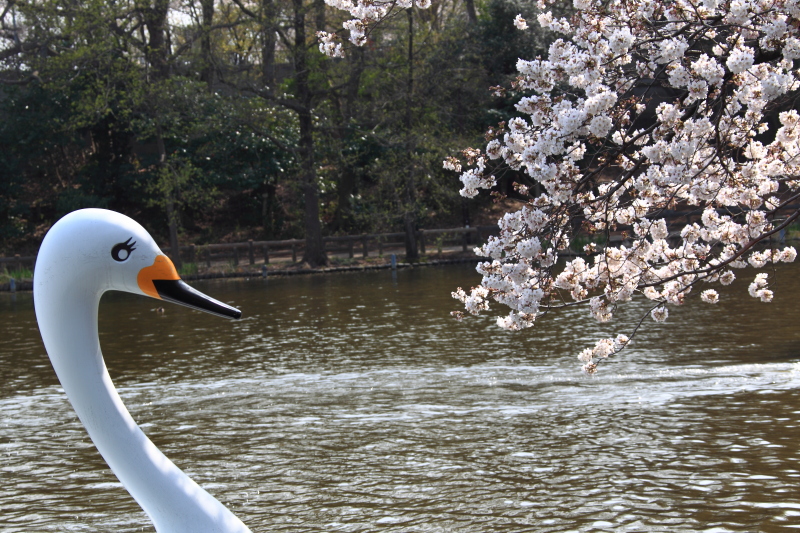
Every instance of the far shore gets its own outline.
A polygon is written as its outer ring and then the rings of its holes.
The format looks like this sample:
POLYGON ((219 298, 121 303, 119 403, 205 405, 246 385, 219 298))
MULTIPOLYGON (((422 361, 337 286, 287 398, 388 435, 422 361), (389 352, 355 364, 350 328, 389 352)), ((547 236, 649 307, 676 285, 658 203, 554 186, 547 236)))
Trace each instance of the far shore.
MULTIPOLYGON (((400 254, 387 254, 362 258, 353 258, 331 254, 328 266, 312 267, 306 263, 281 260, 274 261, 265 265, 263 261, 250 265, 240 265, 235 267, 228 263, 215 263, 209 268, 204 266, 200 268, 196 265, 184 265, 181 269, 181 278, 187 281, 195 280, 236 278, 253 279, 269 277, 350 272, 359 272, 394 268, 402 269, 463 263, 476 263, 482 259, 471 252, 463 252, 462 247, 445 247, 438 253, 422 255, 418 262, 407 262, 405 256, 400 254), (396 257, 393 265, 391 256, 396 257)), ((33 287, 32 278, 14 280, 13 292, 31 291, 33 287)), ((12 292, 11 282, 0 283, 0 292, 12 292)))

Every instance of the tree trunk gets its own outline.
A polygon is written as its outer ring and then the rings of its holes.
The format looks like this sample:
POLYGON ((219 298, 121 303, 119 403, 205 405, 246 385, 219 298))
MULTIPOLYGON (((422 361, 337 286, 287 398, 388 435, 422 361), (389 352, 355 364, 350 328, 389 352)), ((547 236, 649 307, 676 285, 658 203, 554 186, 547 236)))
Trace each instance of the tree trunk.
MULTIPOLYGON (((349 140, 352 127, 351 120, 358 96, 358 91, 362 75, 364 71, 364 48, 357 47, 348 53, 345 59, 350 70, 346 88, 342 97, 335 93, 331 94, 330 101, 335 110, 338 123, 334 131, 341 146, 344 147, 349 140)), ((332 231, 349 231, 352 218, 352 208, 351 197, 356 188, 358 181, 357 161, 353 161, 342 155, 341 149, 338 165, 340 170, 337 181, 337 203, 332 224, 332 231)))
POLYGON ((304 215, 305 239, 306 243, 303 261, 314 267, 326 265, 328 261, 324 248, 321 223, 319 216, 319 196, 314 163, 314 151, 312 118, 310 112, 302 112, 299 117, 300 133, 301 184, 305 206, 304 215))
POLYGON ((408 65, 407 91, 406 98, 406 142, 408 154, 412 155, 408 166, 406 179, 404 184, 405 194, 403 210, 403 223, 405 235, 406 258, 407 262, 415 262, 419 260, 418 242, 416 238, 416 206, 414 186, 414 160, 413 155, 415 144, 413 133, 412 107, 413 101, 413 62, 414 58, 413 47, 413 10, 409 7, 407 14, 409 26, 408 65))
POLYGON ((305 205, 304 220, 306 245, 303 260, 313 267, 326 265, 328 261, 324 248, 321 222, 319 216, 319 194, 314 161, 314 149, 312 109, 313 99, 309 82, 307 59, 308 48, 306 43, 305 10, 302 0, 293 0, 294 14, 295 49, 294 54, 296 91, 300 106, 298 113, 300 134, 299 149, 301 172, 301 185, 305 205))
POLYGON ((275 4, 275 0, 262 0, 262 18, 261 22, 262 34, 262 82, 268 94, 273 95, 276 83, 275 60, 275 55, 277 43, 276 24, 277 26, 277 8, 275 4))
POLYGON ((278 228, 279 224, 276 215, 276 186, 271 183, 266 183, 264 187, 265 192, 262 195, 263 202, 262 209, 262 216, 264 231, 264 236, 266 240, 271 240, 276 238, 278 228))
POLYGON ((419 261, 419 250, 418 241, 416 237, 416 218, 413 212, 406 212, 403 217, 405 237, 406 257, 406 262, 415 262, 419 261))
MULTIPOLYGON (((177 268, 181 268, 182 262, 180 255, 180 249, 178 237, 178 230, 179 226, 178 213, 175 208, 175 190, 173 173, 166 170, 163 179, 172 181, 166 186, 165 199, 165 209, 167 217, 170 247, 173 262, 177 268)), ((162 172, 166 167, 166 160, 167 158, 163 134, 159 124, 156 129, 156 137, 159 156, 159 168, 162 172)))
POLYGON ((326 31, 326 5, 324 0, 314 0, 315 21, 315 25, 316 31, 326 31))
POLYGON ((213 21, 214 9, 214 0, 201 0, 202 19, 201 22, 202 29, 201 44, 202 68, 201 73, 201 81, 205 82, 208 86, 209 91, 213 90, 214 76, 215 71, 212 53, 211 30, 213 21))
POLYGON ((468 18, 468 22, 471 26, 477 23, 477 15, 474 0, 465 0, 467 16, 468 18))
MULTIPOLYGON (((147 28, 149 36, 149 44, 147 48, 147 58, 152 68, 151 82, 167 79, 169 75, 168 54, 168 46, 166 35, 169 0, 154 0, 152 7, 146 8, 144 12, 144 22, 147 28)), ((159 157, 159 166, 160 179, 171 180, 165 188, 164 204, 167 217, 171 252, 173 261, 179 269, 181 265, 180 251, 178 237, 178 212, 175 206, 176 199, 175 195, 176 189, 174 181, 174 175, 166 169, 167 161, 167 155, 162 128, 158 120, 159 109, 155 108, 154 112, 156 116, 156 139, 159 157)))
POLYGON ((166 211, 169 222, 168 228, 169 232, 170 247, 173 263, 179 270, 182 266, 182 260, 180 254, 180 249, 178 237, 178 223, 177 219, 178 215, 174 207, 174 197, 170 194, 167 198, 166 211))
POLYGON ((147 59, 153 70, 153 75, 154 79, 161 80, 165 79, 169 76, 168 67, 168 54, 166 34, 166 28, 169 5, 169 0, 154 0, 152 7, 145 8, 144 13, 144 22, 149 35, 149 41, 146 51, 147 59))

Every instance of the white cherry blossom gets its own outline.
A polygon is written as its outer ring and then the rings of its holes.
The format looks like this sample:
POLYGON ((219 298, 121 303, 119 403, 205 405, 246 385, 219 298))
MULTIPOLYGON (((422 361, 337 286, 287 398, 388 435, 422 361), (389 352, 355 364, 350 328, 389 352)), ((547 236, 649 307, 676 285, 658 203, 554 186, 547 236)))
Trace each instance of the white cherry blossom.
MULTIPOLYGON (((620 305, 637 298, 651 303, 650 316, 659 323, 667 320, 670 308, 694 301, 719 303, 719 294, 708 285, 732 285, 739 269, 779 268, 774 264, 796 260, 796 249, 777 245, 782 231, 800 216, 800 145, 800 114, 789 105, 800 91, 800 23, 800 3, 796 0, 711 0, 660 2, 653 0, 572 0, 576 11, 570 19, 560 18, 549 10, 556 0, 538 0, 538 25, 557 34, 544 57, 524 57, 517 60, 518 77, 511 88, 523 94, 516 105, 516 116, 488 132, 484 150, 469 149, 444 161, 444 167, 460 174, 462 196, 471 197, 494 187, 501 172, 515 172, 526 204, 501 218, 497 233, 475 252, 486 259, 476 267, 482 278, 477 287, 452 293, 470 315, 489 311, 492 303, 502 304, 498 325, 511 331, 532 327, 540 316, 563 306, 582 305, 599 322, 611 321, 620 305)), ((417 5, 408 0, 325 0, 353 16, 345 25, 351 43, 364 44, 368 28, 395 10, 417 5)), ((578 354, 588 373, 629 343, 604 339, 578 354)), ((753 297, 767 303, 776 298, 765 273, 758 273, 747 289, 753 297)), ((320 35, 320 49, 332 56, 340 52, 332 36, 320 35)), ((521 29, 531 24, 518 15, 513 23, 521 29)))

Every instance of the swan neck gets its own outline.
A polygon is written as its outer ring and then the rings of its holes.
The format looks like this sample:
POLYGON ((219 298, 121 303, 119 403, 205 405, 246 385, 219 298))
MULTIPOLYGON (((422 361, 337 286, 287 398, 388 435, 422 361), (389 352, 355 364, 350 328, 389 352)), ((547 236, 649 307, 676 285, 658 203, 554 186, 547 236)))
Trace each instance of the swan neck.
POLYGON ((96 447, 120 481, 152 520, 158 533, 184 533, 203 532, 236 533, 249 532, 246 526, 223 505, 188 477, 157 448, 137 425, 123 403, 108 373, 100 347, 97 321, 101 290, 87 290, 75 284, 65 285, 37 283, 35 279, 34 296, 37 318, 44 343, 62 387, 96 447))

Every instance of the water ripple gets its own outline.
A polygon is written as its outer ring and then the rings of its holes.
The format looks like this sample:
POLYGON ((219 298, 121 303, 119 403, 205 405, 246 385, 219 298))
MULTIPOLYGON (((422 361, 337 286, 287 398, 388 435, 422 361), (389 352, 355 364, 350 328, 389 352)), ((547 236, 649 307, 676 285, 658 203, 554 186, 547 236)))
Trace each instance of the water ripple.
MULTIPOLYGON (((797 524, 800 513, 800 377, 796 363, 797 334, 789 302, 776 299, 767 329, 751 298, 733 301, 727 316, 708 306, 670 314, 680 340, 659 325, 646 331, 628 353, 594 377, 579 374, 574 354, 590 340, 612 333, 573 310, 529 332, 509 335, 492 327, 490 318, 456 323, 446 315, 454 306, 447 295, 454 285, 469 286, 474 275, 465 269, 401 272, 393 282, 388 274, 205 284, 200 289, 241 306, 249 318, 234 324, 170 306, 165 315, 156 315, 149 300, 111 294, 101 305, 101 339, 110 370, 129 409, 157 445, 198 482, 226 503, 255 531, 346 532, 782 531, 797 524), (709 338, 710 323, 722 333, 709 338)), ((146 517, 103 463, 59 388, 38 340, 30 302, 18 294, 16 301, 0 300, 4 329, 0 349, 0 529, 11 533, 35 531, 153 531, 146 517)), ((636 304, 621 318, 638 319, 636 304)))

